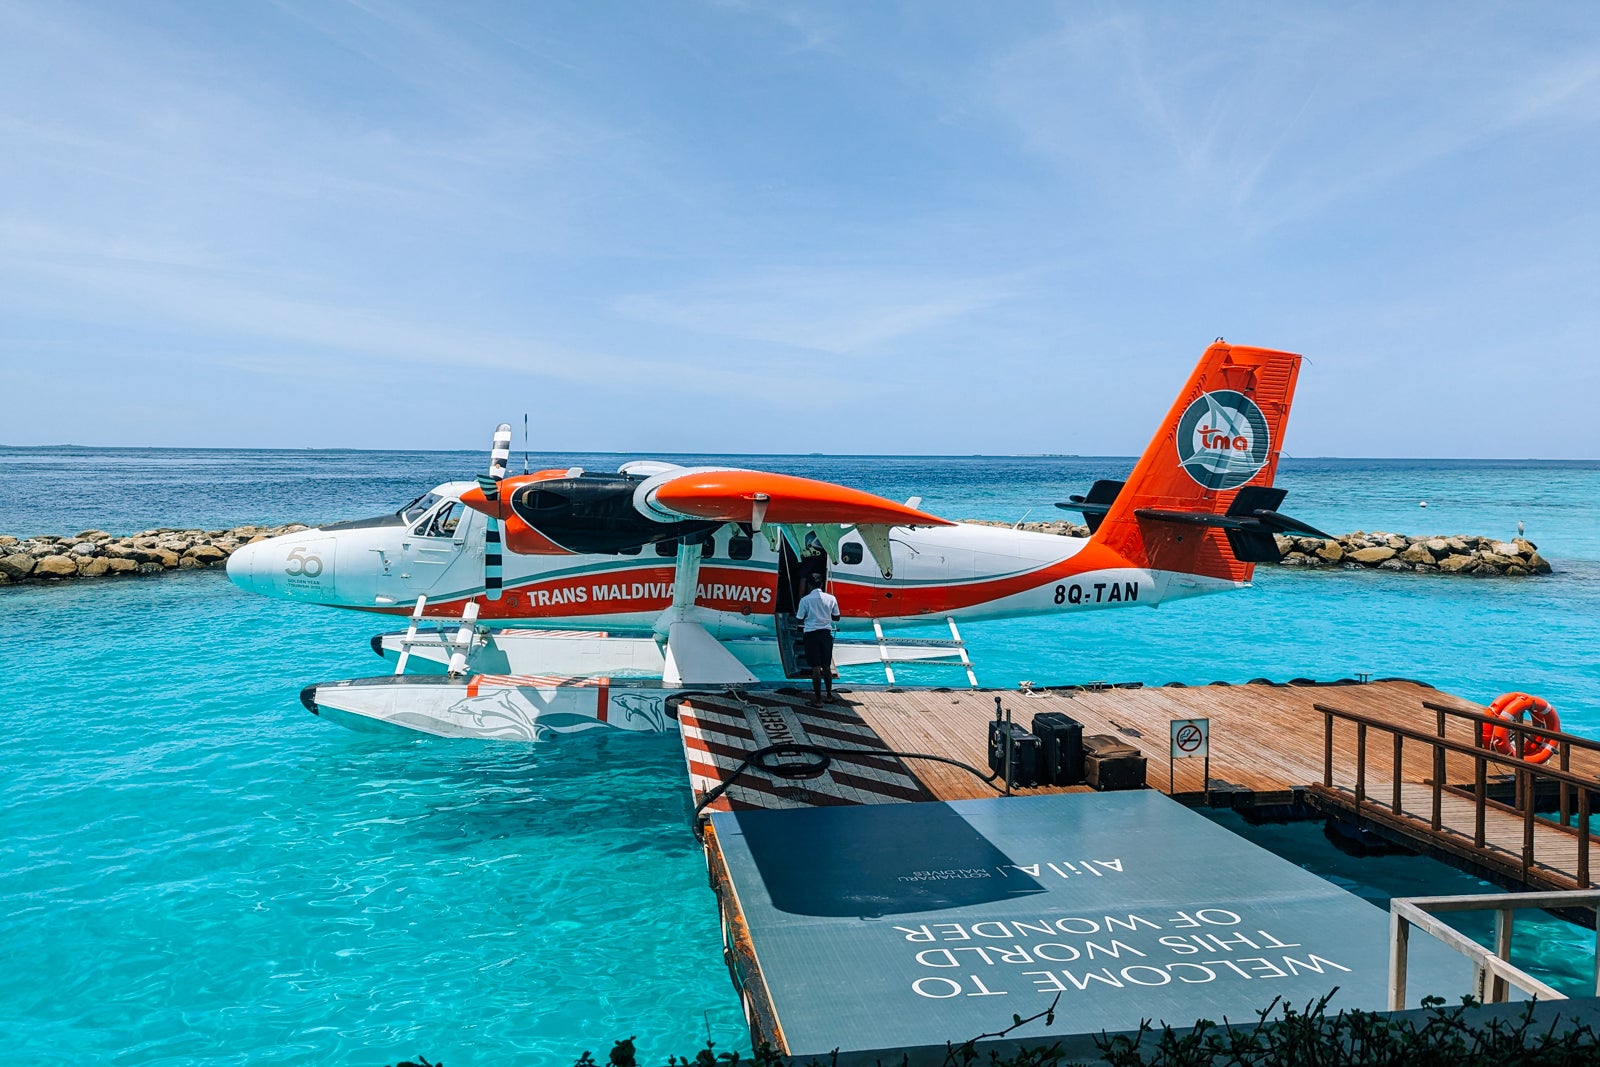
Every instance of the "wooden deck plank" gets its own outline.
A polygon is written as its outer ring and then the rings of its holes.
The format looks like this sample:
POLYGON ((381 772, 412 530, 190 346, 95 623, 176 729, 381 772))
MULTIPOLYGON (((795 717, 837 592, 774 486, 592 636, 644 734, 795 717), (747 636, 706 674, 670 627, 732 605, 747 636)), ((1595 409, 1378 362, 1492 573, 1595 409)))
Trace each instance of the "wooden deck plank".
MULTIPOLYGON (((1084 724, 1085 734, 1111 734, 1140 748, 1149 761, 1149 784, 1165 790, 1169 774, 1169 724, 1173 719, 1209 718, 1212 781, 1272 795, 1321 781, 1323 717, 1311 705, 1358 690, 1382 690, 1380 703, 1404 702, 1420 712, 1421 700, 1441 695, 1416 683, 1373 683, 1367 686, 1287 686, 1263 685, 1141 688, 999 694, 1015 720, 1027 728, 1038 712, 1061 711, 1084 724)), ((858 714, 894 748, 952 756, 986 769, 987 724, 994 716, 994 693, 988 691, 858 693, 850 697, 858 714)), ((924 770, 922 766, 912 768, 941 799, 982 795, 961 772, 924 770)), ((1201 791, 1199 761, 1180 761, 1176 769, 1180 793, 1201 791)), ((1420 781, 1432 776, 1431 758, 1425 751, 1406 752, 1406 777, 1420 781)), ((1335 760, 1343 766, 1353 765, 1356 751, 1354 731, 1335 731, 1335 760)), ((1368 752, 1374 773, 1391 774, 1389 753, 1368 752)), ((1471 779, 1470 760, 1465 761, 1465 780, 1471 779)))

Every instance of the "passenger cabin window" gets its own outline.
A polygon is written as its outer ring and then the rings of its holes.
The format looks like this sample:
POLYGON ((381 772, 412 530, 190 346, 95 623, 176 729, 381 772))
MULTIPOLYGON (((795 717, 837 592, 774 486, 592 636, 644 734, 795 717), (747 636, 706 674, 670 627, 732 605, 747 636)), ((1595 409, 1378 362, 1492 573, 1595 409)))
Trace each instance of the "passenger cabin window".
POLYGON ((664 557, 671 557, 676 555, 677 547, 676 541, 668 540, 656 542, 655 547, 655 552, 657 556, 664 557))
POLYGON ((702 559, 709 559, 715 556, 717 546, 715 532, 708 532, 699 540, 702 547, 702 559))
POLYGON ((748 560, 752 557, 753 541, 750 537, 734 536, 729 539, 728 546, 728 557, 733 560, 748 560))
POLYGON ((841 547, 841 559, 844 564, 852 565, 861 563, 863 558, 863 545, 858 542, 846 542, 841 547))
POLYGON ((631 556, 635 556, 641 553, 642 546, 636 546, 626 548, 618 549, 617 554, 631 556))

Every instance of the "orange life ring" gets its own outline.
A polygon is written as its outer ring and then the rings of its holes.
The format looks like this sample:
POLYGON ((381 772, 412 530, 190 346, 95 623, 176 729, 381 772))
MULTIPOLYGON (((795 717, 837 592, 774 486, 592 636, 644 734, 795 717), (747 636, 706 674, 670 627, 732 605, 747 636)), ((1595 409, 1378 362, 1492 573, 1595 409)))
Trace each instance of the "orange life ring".
MULTIPOLYGON (((1507 723, 1516 723, 1525 712, 1529 713, 1532 724, 1543 729, 1560 731, 1559 716, 1553 707, 1541 698, 1520 692, 1503 693, 1490 704, 1487 713, 1507 723)), ((1502 754, 1515 755, 1508 725, 1483 723, 1481 727, 1480 739, 1483 746, 1502 754)), ((1523 734, 1522 759, 1537 764, 1547 761, 1559 748, 1554 740, 1540 736, 1523 734)))

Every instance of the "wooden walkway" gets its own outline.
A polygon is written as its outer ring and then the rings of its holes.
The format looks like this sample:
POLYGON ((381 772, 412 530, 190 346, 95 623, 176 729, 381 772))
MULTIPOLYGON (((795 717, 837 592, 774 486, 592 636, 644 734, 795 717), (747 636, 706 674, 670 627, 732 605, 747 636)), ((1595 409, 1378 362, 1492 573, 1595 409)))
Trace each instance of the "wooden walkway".
MULTIPOLYGON (((1532 862, 1525 865, 1525 822, 1522 815, 1491 803, 1485 809, 1484 846, 1475 845, 1476 804, 1470 795, 1448 790, 1441 795, 1442 825, 1438 832, 1431 827, 1432 789, 1428 784, 1402 782, 1399 812, 1393 808, 1391 783, 1378 783, 1378 799, 1369 798, 1363 802, 1361 818, 1368 823, 1375 823, 1431 855, 1488 876, 1504 884, 1559 890, 1580 888, 1575 874, 1579 866, 1579 837, 1575 829, 1536 818, 1528 857, 1532 862)), ((1312 790, 1320 806, 1350 814, 1355 812, 1354 791, 1343 787, 1316 787, 1312 790)))

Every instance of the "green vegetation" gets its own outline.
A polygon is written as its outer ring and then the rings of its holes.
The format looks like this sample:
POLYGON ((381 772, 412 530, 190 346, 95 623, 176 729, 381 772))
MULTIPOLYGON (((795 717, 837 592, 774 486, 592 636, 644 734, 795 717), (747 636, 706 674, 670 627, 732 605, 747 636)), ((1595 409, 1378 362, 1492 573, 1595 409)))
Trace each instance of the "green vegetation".
POLYGON ((1326 1014, 1327 997, 1301 1011, 1284 1002, 1281 1018, 1271 1018, 1278 1000, 1259 1013, 1258 1024, 1241 1027, 1201 1020, 1187 1033, 1143 1024, 1133 1037, 1117 1036, 1096 1041, 1104 1062, 1117 1067, 1314 1067, 1349 1064, 1376 1067, 1505 1067, 1512 1064, 1542 1067, 1593 1064, 1600 1055, 1600 1036, 1588 1025, 1542 1028, 1536 1023, 1534 1002, 1504 1015, 1483 1016, 1470 998, 1450 1009, 1441 998, 1425 998, 1422 1017, 1359 1011, 1326 1014))
MULTIPOLYGON (((1278 999, 1260 1012, 1256 1021, 1243 1025, 1202 1020, 1187 1030, 1144 1023, 1133 1035, 1101 1035, 1091 1041, 1097 1055, 1085 1059, 1081 1044, 1069 1051, 1060 1040, 1045 1044, 980 1049, 980 1042, 1004 1037, 1023 1024, 1041 1018, 1053 1023, 1055 1006, 1029 1019, 1014 1017, 1011 1028, 947 1047, 939 1067, 1064 1067, 1084 1063, 1101 1063, 1116 1067, 1564 1067, 1588 1067, 1600 1061, 1600 1036, 1591 1026, 1574 1024, 1566 1018, 1543 1025, 1536 1020, 1536 1003, 1494 1011, 1469 999, 1452 1008, 1436 997, 1424 1001, 1425 1012, 1400 1015, 1360 1011, 1327 1013, 1328 997, 1299 1009, 1278 999)), ((718 1052, 710 1043, 691 1058, 669 1057, 665 1067, 835 1067, 839 1055, 800 1061, 781 1056, 764 1045, 747 1058, 735 1052, 718 1052)), ((585 1051, 573 1067, 641 1067, 633 1037, 617 1043, 604 1062, 585 1051)), ((912 1061, 907 1053, 877 1061, 877 1067, 905 1067, 912 1061)))

